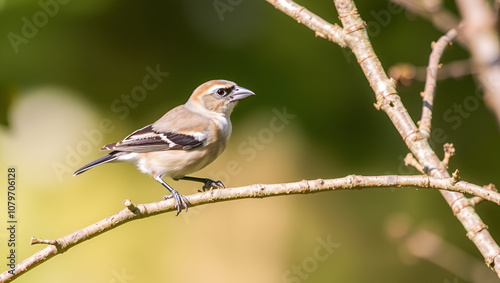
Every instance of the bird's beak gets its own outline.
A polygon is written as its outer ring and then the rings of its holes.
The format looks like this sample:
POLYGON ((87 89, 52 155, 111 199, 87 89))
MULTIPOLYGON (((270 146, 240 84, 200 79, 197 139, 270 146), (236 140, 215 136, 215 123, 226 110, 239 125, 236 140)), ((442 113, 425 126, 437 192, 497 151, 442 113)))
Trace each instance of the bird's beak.
POLYGON ((234 89, 234 90, 232 94, 230 96, 230 102, 233 102, 238 101, 252 95, 255 95, 255 93, 248 89, 238 86, 234 89))

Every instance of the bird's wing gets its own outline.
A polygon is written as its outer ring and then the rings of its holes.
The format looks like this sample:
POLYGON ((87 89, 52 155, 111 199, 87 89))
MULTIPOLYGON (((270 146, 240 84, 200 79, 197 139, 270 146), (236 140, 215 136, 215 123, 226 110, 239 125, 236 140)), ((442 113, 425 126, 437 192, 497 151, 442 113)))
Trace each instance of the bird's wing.
POLYGON ((199 133, 185 134, 172 131, 158 131, 153 129, 153 124, 151 124, 134 132, 121 141, 105 145, 101 150, 109 150, 133 152, 147 152, 152 151, 184 149, 185 150, 196 148, 204 143, 206 139, 206 135, 199 133))

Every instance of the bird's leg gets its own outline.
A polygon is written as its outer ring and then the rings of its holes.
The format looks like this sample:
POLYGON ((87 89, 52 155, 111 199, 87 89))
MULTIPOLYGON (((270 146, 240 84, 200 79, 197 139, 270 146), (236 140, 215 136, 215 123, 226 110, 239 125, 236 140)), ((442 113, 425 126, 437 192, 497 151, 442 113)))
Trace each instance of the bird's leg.
POLYGON ((186 207, 186 213, 188 209, 188 206, 185 200, 185 196, 184 196, 180 194, 174 189, 165 182, 159 176, 157 177, 153 177, 166 188, 168 189, 171 194, 172 195, 164 196, 164 200, 168 198, 172 197, 176 200, 177 208, 177 212, 176 216, 181 212, 182 208, 182 207, 186 207))
POLYGON ((202 178, 187 176, 185 176, 179 179, 200 182, 204 184, 202 188, 204 192, 213 188, 225 188, 224 184, 220 181, 221 180, 216 181, 206 178, 202 178))

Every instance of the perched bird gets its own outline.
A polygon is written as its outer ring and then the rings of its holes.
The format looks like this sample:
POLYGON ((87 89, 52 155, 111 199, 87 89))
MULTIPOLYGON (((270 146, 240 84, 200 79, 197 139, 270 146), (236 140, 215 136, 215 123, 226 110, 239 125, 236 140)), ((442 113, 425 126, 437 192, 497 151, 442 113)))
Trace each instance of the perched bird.
POLYGON ((77 170, 74 176, 98 165, 115 161, 126 161, 134 163, 139 170, 150 175, 170 191, 171 195, 165 197, 174 197, 177 204, 177 216, 183 207, 188 208, 185 198, 163 180, 164 177, 169 177, 175 180, 181 179, 195 181, 204 183, 203 190, 215 187, 224 187, 223 182, 202 178, 191 177, 186 175, 202 169, 216 159, 224 151, 232 130, 230 114, 238 101, 254 94, 253 92, 230 81, 222 80, 211 80, 197 87, 185 104, 175 107, 154 123, 137 130, 118 142, 105 145, 100 151, 107 150, 111 152, 77 170))

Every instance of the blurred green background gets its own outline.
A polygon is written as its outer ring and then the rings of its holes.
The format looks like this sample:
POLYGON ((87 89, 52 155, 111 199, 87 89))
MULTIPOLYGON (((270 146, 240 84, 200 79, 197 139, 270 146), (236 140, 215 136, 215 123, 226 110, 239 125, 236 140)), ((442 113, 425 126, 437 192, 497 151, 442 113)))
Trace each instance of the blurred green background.
MULTIPOLYGON (((229 187, 260 183, 292 182, 306 179, 343 177, 347 175, 419 174, 402 163, 408 150, 385 114, 373 108, 375 97, 351 53, 323 39, 263 1, 227 0, 203 1, 50 1, 4 0, 0 2, 0 161, 3 181, 9 166, 17 167, 18 260, 24 259, 44 247, 28 245, 31 236, 53 240, 96 222, 124 208, 121 201, 130 197, 135 204, 156 201, 166 194, 164 188, 129 164, 105 165, 74 178, 71 172, 101 155, 98 150, 105 143, 117 141, 139 127, 151 123, 173 107, 185 102, 196 86, 215 77, 232 80, 258 94, 241 102, 232 115, 233 135, 224 155, 196 175, 221 179, 229 187), (150 69, 162 72, 154 88, 140 93, 150 69), (284 111, 295 116, 274 132, 268 123, 284 111), (235 164, 236 170, 226 168, 235 164)), ((380 189, 234 201, 193 208, 177 217, 170 213, 130 223, 81 244, 19 278, 18 282, 374 282, 493 282, 493 276, 438 191, 408 189, 380 189)), ((432 142, 439 156, 444 142, 454 142, 457 151, 449 169, 460 169, 462 179, 479 184, 500 183, 498 164, 500 137, 495 117, 486 109, 472 77, 439 81, 432 126, 446 134, 432 142), (461 106, 466 115, 455 111, 461 106)), ((441 34, 429 23, 385 1, 358 1, 358 9, 368 25, 374 48, 386 70, 401 61, 424 67, 427 63, 431 45, 441 34)), ((413 120, 420 118, 423 83, 417 83, 397 87, 413 120)), ((493 236, 500 242, 499 206, 483 202, 477 209, 493 236)), ((331 22, 339 23, 332 1, 301 1, 307 8, 331 22)), ((443 63, 467 58, 469 54, 456 44, 445 52, 443 63)), ((197 192, 198 183, 167 181, 185 195, 197 192)), ((6 184, 1 197, 2 228, 6 223, 6 184)), ((0 229, 2 259, 7 253, 7 230, 0 229)))

